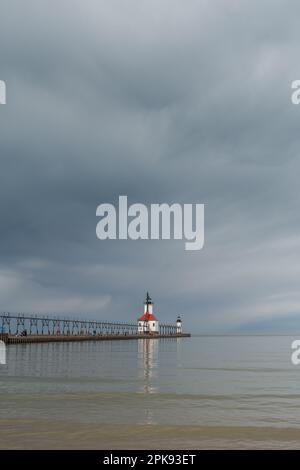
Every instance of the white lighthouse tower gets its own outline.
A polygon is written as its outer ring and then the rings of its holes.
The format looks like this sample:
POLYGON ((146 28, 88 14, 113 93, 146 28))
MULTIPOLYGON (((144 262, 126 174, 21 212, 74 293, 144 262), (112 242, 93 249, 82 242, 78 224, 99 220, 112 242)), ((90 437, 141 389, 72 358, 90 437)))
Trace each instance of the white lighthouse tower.
POLYGON ((138 319, 138 333, 143 334, 148 334, 146 333, 154 334, 158 334, 159 332, 159 323, 157 319, 153 313, 153 303, 151 298, 150 297, 148 292, 147 291, 146 299, 144 303, 144 312, 142 316, 138 319))
POLYGON ((176 323, 176 331, 179 335, 180 334, 182 333, 182 321, 180 315, 178 315, 176 323))

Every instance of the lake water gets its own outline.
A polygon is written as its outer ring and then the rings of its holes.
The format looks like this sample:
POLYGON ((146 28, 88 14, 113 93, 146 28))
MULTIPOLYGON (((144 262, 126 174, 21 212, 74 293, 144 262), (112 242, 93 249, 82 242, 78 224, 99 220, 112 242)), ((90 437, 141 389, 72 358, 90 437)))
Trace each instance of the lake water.
POLYGON ((192 338, 86 342, 13 345, 7 347, 7 365, 0 367, 0 448, 50 448, 55 449, 122 448, 129 449, 182 448, 191 449, 214 448, 297 448, 300 444, 300 367, 291 364, 291 343, 296 337, 276 336, 193 336, 192 338))

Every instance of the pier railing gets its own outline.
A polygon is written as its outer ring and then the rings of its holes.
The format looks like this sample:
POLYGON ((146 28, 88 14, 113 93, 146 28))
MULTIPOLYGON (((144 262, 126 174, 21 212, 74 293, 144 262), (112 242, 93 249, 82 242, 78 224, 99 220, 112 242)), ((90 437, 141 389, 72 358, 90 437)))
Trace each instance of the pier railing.
MULTIPOLYGON (((64 317, 38 315, 24 314, 18 313, 14 314, 10 313, 0 313, 0 334, 6 334, 15 336, 22 335, 52 335, 73 336, 112 335, 138 335, 137 323, 112 322, 64 317)), ((171 335, 177 333, 176 325, 168 324, 160 324, 160 329, 159 333, 162 335, 171 335)))

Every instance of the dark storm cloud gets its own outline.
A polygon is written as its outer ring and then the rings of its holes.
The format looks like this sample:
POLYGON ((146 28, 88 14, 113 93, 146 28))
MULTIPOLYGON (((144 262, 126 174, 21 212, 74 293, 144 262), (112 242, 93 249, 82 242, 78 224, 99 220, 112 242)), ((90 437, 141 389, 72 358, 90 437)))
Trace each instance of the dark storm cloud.
POLYGON ((8 104, 0 109, 0 144, 1 166, 0 204, 1 229, 0 238, 0 289, 2 310, 66 312, 115 319, 134 319, 139 313, 145 290, 150 289, 161 318, 170 321, 181 311, 189 328, 199 330, 229 330, 263 322, 272 325, 272 319, 295 315, 300 309, 298 290, 300 254, 298 206, 299 194, 299 109, 290 102, 290 83, 300 75, 297 59, 300 35, 297 18, 300 12, 296 1, 228 2, 194 1, 188 3, 179 1, 60 1, 58 9, 49 1, 2 1, 0 20, 0 79, 7 80, 8 104), (99 242, 95 235, 97 205, 103 202, 117 203, 119 194, 126 194, 131 202, 197 202, 206 204, 206 237, 204 251, 187 253, 182 242, 99 242))

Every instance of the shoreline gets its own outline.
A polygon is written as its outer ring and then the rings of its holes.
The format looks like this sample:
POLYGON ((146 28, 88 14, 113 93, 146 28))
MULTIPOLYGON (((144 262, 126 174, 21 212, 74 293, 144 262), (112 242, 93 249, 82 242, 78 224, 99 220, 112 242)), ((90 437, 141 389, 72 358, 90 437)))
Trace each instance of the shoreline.
POLYGON ((21 420, 0 419, 0 423, 3 435, 0 440, 0 449, 13 450, 104 450, 108 448, 114 450, 135 450, 174 449, 183 450, 188 449, 193 450, 216 449, 294 449, 299 448, 300 436, 300 429, 263 427, 199 426, 182 425, 184 426, 131 425, 117 424, 113 425, 105 423, 91 424, 72 422, 51 422, 25 419, 21 420), (147 434, 147 441, 142 437, 147 434))

